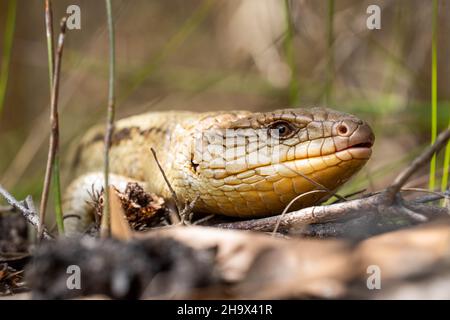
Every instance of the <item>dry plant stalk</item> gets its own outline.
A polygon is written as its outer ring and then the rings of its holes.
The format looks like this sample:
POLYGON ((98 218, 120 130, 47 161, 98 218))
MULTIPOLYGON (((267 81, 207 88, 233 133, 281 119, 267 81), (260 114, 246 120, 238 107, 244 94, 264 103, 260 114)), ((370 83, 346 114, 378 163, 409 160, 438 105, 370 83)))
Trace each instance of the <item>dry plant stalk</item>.
POLYGON ((55 62, 55 66, 53 74, 53 78, 51 98, 50 113, 51 133, 49 143, 49 148, 46 169, 44 182, 40 206, 40 218, 38 230, 38 238, 42 240, 43 232, 43 226, 45 219, 46 210, 48 199, 54 163, 56 157, 59 149, 59 131, 58 98, 59 90, 60 74, 66 29, 66 16, 61 21, 61 30, 59 36, 55 62))
POLYGON ((109 65, 109 89, 107 115, 107 125, 104 143, 104 175, 105 197, 105 205, 103 209, 103 213, 100 231, 101 237, 108 237, 111 231, 110 218, 110 199, 109 176, 109 154, 112 136, 114 129, 115 107, 115 43, 114 26, 112 14, 111 2, 110 0, 106 0, 106 7, 108 23, 109 39, 109 52, 110 56, 109 65))
MULTIPOLYGON (((54 76, 54 62, 55 58, 54 53, 54 42, 53 19, 52 2, 49 0, 45 0, 45 20, 46 30, 47 46, 48 58, 49 80, 50 96, 51 98, 54 76)), ((55 157, 53 166, 54 170, 53 177, 53 190, 55 206, 55 216, 59 235, 64 235, 64 227, 61 196, 60 177, 59 153, 57 150, 55 157)))

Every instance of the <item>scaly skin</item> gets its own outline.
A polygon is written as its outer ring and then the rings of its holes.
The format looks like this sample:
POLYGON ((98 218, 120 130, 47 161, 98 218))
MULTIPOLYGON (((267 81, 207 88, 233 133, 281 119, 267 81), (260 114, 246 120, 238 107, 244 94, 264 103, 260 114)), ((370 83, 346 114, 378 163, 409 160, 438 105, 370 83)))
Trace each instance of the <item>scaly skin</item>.
MULTIPOLYGON (((110 154, 112 183, 124 190, 127 181, 139 181, 149 191, 169 197, 169 191, 157 167, 150 149, 154 148, 168 178, 179 197, 185 201, 191 201, 199 195, 194 211, 242 217, 258 217, 279 214, 292 199, 298 195, 316 189, 321 185, 330 190, 335 190, 344 183, 366 163, 370 156, 374 138, 372 131, 366 123, 351 115, 324 108, 286 109, 263 113, 253 113, 246 111, 201 113, 181 112, 153 112, 117 121, 110 154)), ((75 175, 79 176, 67 190, 64 201, 64 213, 71 216, 64 220, 69 232, 83 230, 92 219, 85 202, 88 198, 88 191, 102 188, 103 144, 103 127, 97 127, 89 131, 79 145, 73 167, 75 175)), ((315 193, 301 198, 295 203, 295 209, 312 205, 329 197, 330 193, 315 193)))

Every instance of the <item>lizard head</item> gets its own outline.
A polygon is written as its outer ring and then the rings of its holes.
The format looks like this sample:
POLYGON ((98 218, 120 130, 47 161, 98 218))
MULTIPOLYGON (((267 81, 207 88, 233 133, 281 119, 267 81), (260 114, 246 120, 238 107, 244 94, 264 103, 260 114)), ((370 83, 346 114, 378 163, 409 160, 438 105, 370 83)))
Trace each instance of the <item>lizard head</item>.
MULTIPOLYGON (((211 116, 203 121, 209 123, 197 131, 191 161, 191 171, 194 176, 189 187, 200 196, 197 208, 201 211, 244 217, 272 215, 281 213, 288 203, 299 195, 317 189, 335 190, 361 169, 370 157, 374 140, 374 135, 369 125, 355 116, 324 108, 313 108, 309 109, 286 109, 263 113, 240 113, 215 116, 216 121, 211 122, 211 116)), ((292 208, 296 209, 312 205, 331 196, 330 192, 307 194, 298 200, 292 208)))

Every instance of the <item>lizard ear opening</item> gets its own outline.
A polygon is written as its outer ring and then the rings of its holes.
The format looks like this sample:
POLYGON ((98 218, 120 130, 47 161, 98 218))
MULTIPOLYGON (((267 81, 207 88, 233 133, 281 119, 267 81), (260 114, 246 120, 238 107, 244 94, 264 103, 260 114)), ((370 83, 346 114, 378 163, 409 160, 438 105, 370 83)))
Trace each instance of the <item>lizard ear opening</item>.
POLYGON ((197 173, 197 169, 199 165, 200 164, 197 164, 192 161, 191 162, 191 166, 192 164, 193 171, 197 173))
POLYGON ((191 159, 190 161, 192 169, 193 172, 198 173, 197 171, 199 164, 199 163, 194 162, 194 153, 191 153, 191 159))

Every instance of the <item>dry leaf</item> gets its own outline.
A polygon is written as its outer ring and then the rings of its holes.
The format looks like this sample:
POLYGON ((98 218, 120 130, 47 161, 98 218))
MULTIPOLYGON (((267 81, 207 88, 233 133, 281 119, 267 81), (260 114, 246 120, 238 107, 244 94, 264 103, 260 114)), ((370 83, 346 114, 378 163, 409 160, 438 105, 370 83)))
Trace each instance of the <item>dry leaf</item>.
POLYGON ((110 205, 111 233, 112 237, 122 240, 126 241, 132 239, 132 232, 128 222, 125 217, 125 213, 122 207, 122 204, 114 188, 110 186, 110 205))

